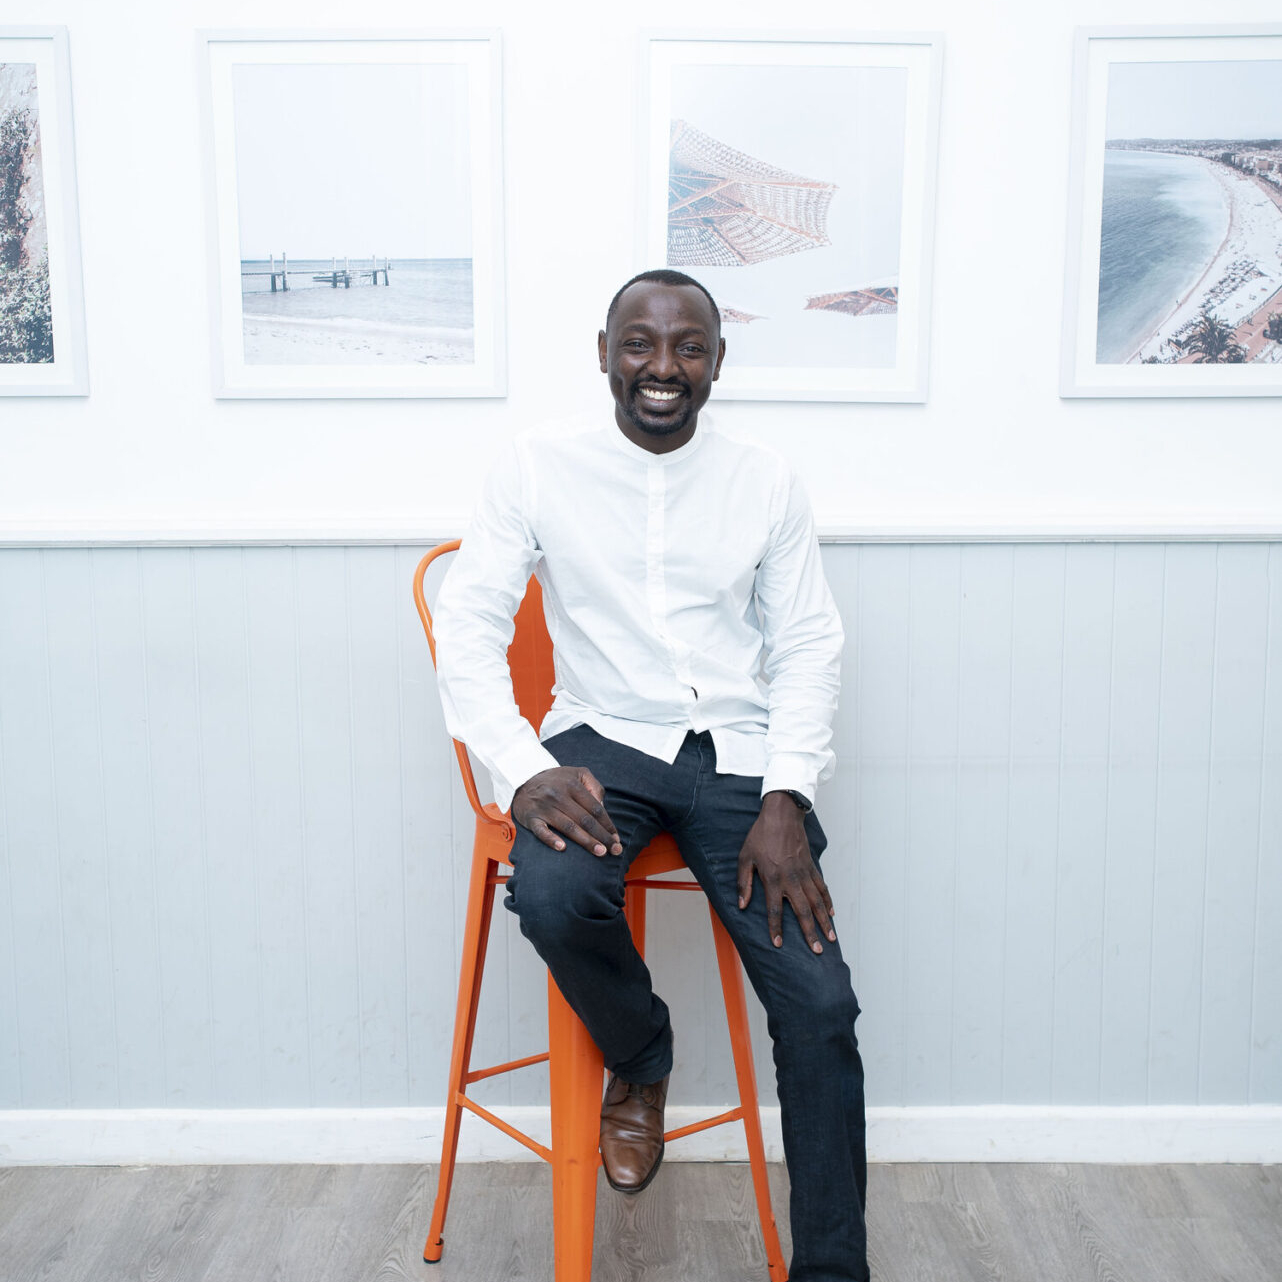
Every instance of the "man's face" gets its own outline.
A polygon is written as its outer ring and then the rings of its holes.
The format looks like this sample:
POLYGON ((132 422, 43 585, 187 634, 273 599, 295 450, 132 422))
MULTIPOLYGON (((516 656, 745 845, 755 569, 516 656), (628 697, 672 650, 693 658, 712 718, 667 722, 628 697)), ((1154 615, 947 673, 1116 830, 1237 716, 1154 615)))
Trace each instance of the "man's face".
POLYGON ((600 364, 616 403, 615 415, 618 426, 631 441, 657 454, 672 451, 693 437, 699 411, 709 398, 712 383, 718 378, 725 347, 719 333, 719 320, 704 293, 692 286, 673 286, 645 280, 630 287, 619 300, 614 316, 598 339, 600 364))

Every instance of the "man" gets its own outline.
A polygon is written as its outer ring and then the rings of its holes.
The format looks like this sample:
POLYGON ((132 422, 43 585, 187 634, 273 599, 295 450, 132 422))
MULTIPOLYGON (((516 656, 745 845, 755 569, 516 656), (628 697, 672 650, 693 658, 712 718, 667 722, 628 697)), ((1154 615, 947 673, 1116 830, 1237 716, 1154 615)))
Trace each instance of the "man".
POLYGON ((833 906, 816 861, 827 842, 811 808, 816 784, 831 768, 831 723, 836 704, 842 628, 822 573, 810 510, 789 468, 770 450, 726 438, 698 421, 725 356, 718 309, 704 287, 682 273, 653 270, 626 283, 612 301, 597 347, 615 404, 613 422, 521 436, 492 474, 438 600, 436 616, 440 685, 447 724, 492 773, 497 801, 518 821, 507 903, 598 1045, 611 1074, 602 1109, 601 1152, 612 1186, 633 1193, 650 1183, 662 1157, 663 1109, 672 1057, 671 1024, 623 918, 623 881, 629 862, 660 829, 670 830, 733 940, 770 1019, 791 1191, 792 1282, 866 1280, 863 1072, 853 1028, 858 1009, 832 924, 833 906), (532 571, 541 582, 556 661, 555 701, 538 738, 516 710, 505 658, 515 612, 532 571))

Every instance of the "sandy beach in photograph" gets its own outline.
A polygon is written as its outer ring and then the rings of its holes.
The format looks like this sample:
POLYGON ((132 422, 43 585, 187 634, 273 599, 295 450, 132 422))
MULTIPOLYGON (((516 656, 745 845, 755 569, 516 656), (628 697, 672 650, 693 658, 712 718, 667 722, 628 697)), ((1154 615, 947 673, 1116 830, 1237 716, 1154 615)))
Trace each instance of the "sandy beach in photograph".
POLYGON ((470 364, 474 359, 473 331, 442 327, 406 326, 349 319, 245 315, 243 319, 244 363, 256 365, 357 365, 470 364))
POLYGON ((1194 162, 1205 166, 1224 190, 1229 210, 1229 225, 1223 242, 1196 282, 1176 302, 1154 331, 1129 355, 1126 363, 1137 363, 1155 357, 1163 363, 1187 362, 1195 359, 1182 351, 1179 341, 1206 310, 1234 328, 1236 339, 1247 351, 1246 360, 1278 358, 1280 345, 1265 340, 1262 332, 1271 312, 1282 311, 1282 191, 1252 175, 1240 173, 1225 164, 1194 156, 1194 162))

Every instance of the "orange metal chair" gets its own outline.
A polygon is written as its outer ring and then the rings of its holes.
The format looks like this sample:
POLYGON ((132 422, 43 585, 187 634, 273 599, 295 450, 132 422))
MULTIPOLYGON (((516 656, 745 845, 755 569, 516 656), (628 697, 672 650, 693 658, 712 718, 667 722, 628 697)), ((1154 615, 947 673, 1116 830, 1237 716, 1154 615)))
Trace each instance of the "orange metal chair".
MULTIPOLYGON (((513 821, 493 804, 480 801, 466 747, 455 739, 454 746, 467 797, 477 817, 459 983, 438 1190, 423 1259, 439 1262, 463 1110, 468 1110, 524 1145, 553 1166, 555 1282, 589 1282, 594 1235, 600 1105, 604 1068, 601 1054, 548 975, 549 1051, 474 1071, 470 1062, 495 890, 508 879, 501 871, 516 835, 513 821), (550 1067, 552 1145, 549 1149, 469 1098, 465 1091, 473 1082, 546 1061, 550 1067)), ((771 1282, 786 1282, 787 1277, 770 1200, 743 983, 738 956, 726 930, 709 908, 725 1003, 740 1099, 738 1108, 665 1133, 665 1142, 724 1123, 743 1121, 771 1282)), ((537 729, 550 706, 553 677, 552 647, 543 616, 541 589, 533 577, 517 616, 508 658, 519 710, 537 729)), ((696 882, 662 879, 685 864, 671 836, 661 833, 632 864, 627 880, 626 913, 637 947, 644 951, 646 892, 651 889, 700 890, 696 882)), ((460 547, 455 539, 431 550, 420 561, 413 579, 414 597, 435 663, 436 651, 431 615, 424 594, 424 577, 433 560, 460 547)))

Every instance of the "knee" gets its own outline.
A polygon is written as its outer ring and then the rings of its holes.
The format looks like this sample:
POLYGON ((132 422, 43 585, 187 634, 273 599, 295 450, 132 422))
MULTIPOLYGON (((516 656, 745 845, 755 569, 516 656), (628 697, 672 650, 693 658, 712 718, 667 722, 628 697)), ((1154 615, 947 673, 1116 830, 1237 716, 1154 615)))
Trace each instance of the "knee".
POLYGON ((597 924, 614 920, 622 911, 623 899, 621 885, 617 893, 600 859, 574 847, 559 853, 535 843, 538 847, 514 852, 514 873, 508 884, 507 906, 518 915, 522 931, 540 950, 572 944, 597 924))
POLYGON ((771 1021, 774 1034, 792 1042, 822 1042, 837 1039, 853 1038, 855 1021, 860 1012, 846 966, 842 965, 812 982, 796 984, 783 1008, 775 1013, 771 1021))

